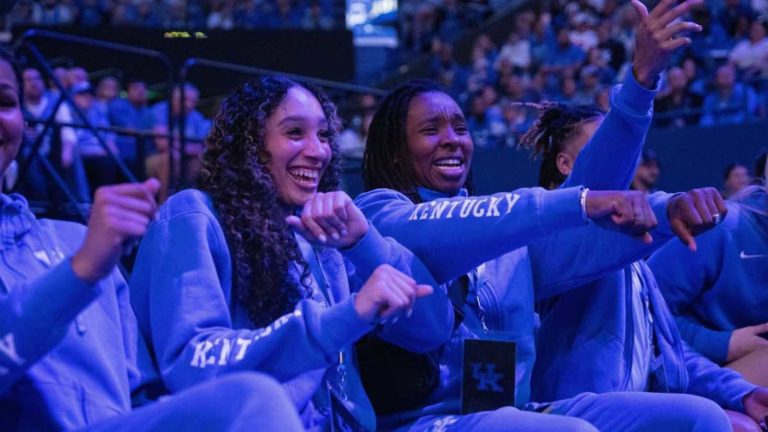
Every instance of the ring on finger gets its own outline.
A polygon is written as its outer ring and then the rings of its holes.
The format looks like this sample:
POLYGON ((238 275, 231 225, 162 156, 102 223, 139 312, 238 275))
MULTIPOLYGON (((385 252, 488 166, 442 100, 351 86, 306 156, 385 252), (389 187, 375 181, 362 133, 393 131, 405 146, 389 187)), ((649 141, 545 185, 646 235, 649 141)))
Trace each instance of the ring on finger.
POLYGON ((712 215, 712 217, 715 225, 720 223, 722 219, 720 213, 716 213, 712 215))

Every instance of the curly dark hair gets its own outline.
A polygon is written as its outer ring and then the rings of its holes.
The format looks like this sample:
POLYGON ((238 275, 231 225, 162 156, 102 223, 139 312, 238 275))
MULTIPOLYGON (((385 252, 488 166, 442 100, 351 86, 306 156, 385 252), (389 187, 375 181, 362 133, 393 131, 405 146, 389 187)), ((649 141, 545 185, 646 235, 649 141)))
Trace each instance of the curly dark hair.
MULTIPOLYGON (((408 161, 411 157, 408 145, 406 124, 411 101, 420 94, 431 92, 448 93, 440 85, 433 81, 424 79, 415 79, 407 82, 397 87, 382 100, 372 119, 368 132, 362 167, 363 178, 366 190, 371 190, 377 188, 388 188, 401 192, 407 196, 414 202, 422 201, 417 192, 418 183, 411 164, 401 162, 408 161)), ((472 192, 471 169, 463 186, 472 192)))
POLYGON ((543 102, 538 104, 524 103, 519 105, 536 109, 540 111, 539 117, 529 130, 520 138, 519 147, 529 149, 533 158, 541 157, 542 161, 539 174, 539 186, 549 189, 555 189, 567 179, 559 170, 556 163, 557 155, 563 151, 565 144, 579 131, 578 127, 584 122, 604 115, 603 111, 595 105, 574 105, 552 102, 543 102))
POLYGON ((233 285, 236 300, 242 305, 256 326, 265 326, 281 315, 290 312, 298 300, 311 294, 308 265, 302 256, 292 230, 285 221, 271 173, 266 166, 271 156, 266 150, 265 135, 265 122, 283 100, 291 87, 304 87, 317 98, 329 123, 332 158, 320 181, 319 192, 338 190, 342 165, 336 139, 341 124, 334 104, 322 89, 309 83, 301 83, 279 76, 267 76, 260 79, 248 81, 226 97, 206 139, 206 149, 202 157, 202 167, 196 186, 210 195, 217 211, 225 234, 232 259, 233 285), (300 281, 292 276, 291 265, 298 264, 301 271, 300 281))

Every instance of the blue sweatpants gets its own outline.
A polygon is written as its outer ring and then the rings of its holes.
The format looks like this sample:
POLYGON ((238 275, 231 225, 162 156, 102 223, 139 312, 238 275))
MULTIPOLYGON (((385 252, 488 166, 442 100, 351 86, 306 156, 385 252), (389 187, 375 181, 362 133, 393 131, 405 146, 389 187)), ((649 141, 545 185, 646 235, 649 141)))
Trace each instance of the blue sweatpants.
POLYGON ((724 411, 712 401, 692 395, 631 392, 616 392, 601 394, 585 393, 568 400, 555 402, 547 414, 519 410, 511 407, 467 415, 425 416, 410 426, 397 430, 401 432, 458 432, 462 431, 515 432, 597 432, 731 432, 731 425, 724 411))
POLYGON ((303 431, 296 409, 281 385, 271 378, 264 375, 253 373, 239 373, 229 375, 194 387, 131 412, 88 427, 82 430, 89 432, 190 431, 303 431))

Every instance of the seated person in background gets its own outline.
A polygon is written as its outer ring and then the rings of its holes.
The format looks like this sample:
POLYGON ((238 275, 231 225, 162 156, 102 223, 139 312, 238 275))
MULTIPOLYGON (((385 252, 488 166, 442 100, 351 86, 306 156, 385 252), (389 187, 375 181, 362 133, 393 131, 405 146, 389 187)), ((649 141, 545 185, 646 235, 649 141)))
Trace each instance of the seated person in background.
POLYGON ((736 124, 743 123, 754 116, 758 106, 757 97, 754 92, 749 86, 736 81, 736 73, 732 64, 721 65, 717 70, 714 83, 716 88, 706 96, 703 103, 704 114, 700 121, 700 125, 709 126, 723 124, 736 124))
MULTIPOLYGON (((117 183, 118 179, 118 167, 113 157, 120 157, 119 150, 115 144, 115 137, 113 133, 102 131, 94 132, 88 128, 84 127, 75 129, 79 152, 82 159, 89 185, 92 193, 101 186, 117 183), (99 141, 97 134, 103 141, 105 146, 99 141)), ((88 83, 76 85, 70 89, 75 104, 85 115, 92 126, 97 127, 110 127, 107 111, 97 108, 94 90, 88 83)), ((85 125, 77 119, 76 123, 85 125)))
POLYGON ((672 67, 667 73, 667 88, 657 98, 655 102, 655 123, 663 128, 672 125, 678 127, 698 124, 700 117, 700 113, 687 113, 686 110, 697 110, 701 108, 702 104, 702 96, 690 91, 688 84, 688 79, 682 68, 678 67, 672 67), (670 113, 674 117, 668 116, 669 111, 678 113, 670 113))
POLYGON ((142 333, 149 344, 141 357, 147 360, 146 371, 160 370, 154 386, 173 393, 236 371, 253 370, 269 373, 288 387, 306 428, 329 428, 329 385, 356 420, 368 431, 375 427, 374 413, 361 385, 352 344, 364 334, 374 331, 388 340, 414 351, 430 350, 449 338, 454 314, 444 291, 432 292, 431 279, 421 263, 397 243, 381 236, 368 222, 346 194, 338 190, 340 175, 340 154, 336 145, 339 123, 335 106, 320 88, 274 75, 242 84, 225 99, 207 140, 197 189, 188 189, 173 196, 162 206, 159 217, 141 243, 131 281, 131 299, 142 333))
POLYGON ((656 191, 656 184, 660 175, 661 165, 659 158, 653 150, 644 149, 641 154, 638 165, 631 183, 630 189, 640 191, 646 193, 651 193, 656 191))
MULTIPOLYGON (((99 189, 93 204, 88 229, 75 223, 35 218, 22 195, 0 195, 0 234, 5 240, 0 251, 0 385, 0 429, 10 431, 87 429, 91 431, 162 431, 174 429, 243 431, 264 428, 299 430, 298 420, 281 388, 268 378, 244 375, 193 390, 183 395, 131 412, 131 390, 140 382, 136 362, 138 340, 135 319, 129 303, 128 288, 116 265, 123 253, 124 246, 142 236, 157 210, 152 195, 158 190, 157 180, 150 180, 141 184, 126 184, 99 189)), ((24 132, 18 81, 10 55, 0 51, 0 175, 4 172, 19 150, 24 132)))
POLYGON ((739 71, 744 76, 763 76, 768 75, 768 38, 766 35, 766 21, 763 19, 754 19, 750 24, 748 37, 735 45, 729 54, 729 60, 739 71))
POLYGON ((749 171, 747 167, 741 164, 731 163, 725 168, 723 176, 724 180, 724 188, 722 193, 723 197, 727 199, 732 197, 751 183, 751 179, 749 171))
MULTIPOLYGON (((133 77, 126 82, 126 97, 112 100, 108 105, 109 122, 112 126, 130 129, 134 131, 151 131, 156 123, 153 110, 148 106, 147 85, 145 81, 133 77)), ((135 174, 140 174, 138 160, 139 156, 145 156, 150 147, 152 140, 147 137, 123 134, 117 134, 115 141, 122 159, 135 174)), ((143 172, 143 160, 141 164, 143 172)))
POLYGON ((162 186, 158 198, 159 202, 164 202, 168 195, 169 188, 175 187, 181 171, 183 159, 183 163, 185 178, 181 179, 181 183, 191 182, 199 171, 200 167, 199 158, 203 149, 203 140, 209 131, 211 124, 196 108, 199 98, 199 92, 192 84, 186 83, 184 87, 184 101, 181 100, 181 87, 174 88, 171 97, 171 114, 174 121, 174 131, 168 131, 168 102, 164 101, 156 104, 152 108, 155 123, 152 128, 155 133, 167 136, 156 136, 154 140, 155 144, 155 152, 147 156, 145 160, 145 167, 147 176, 156 176, 161 182, 162 186), (179 123, 183 116, 184 121, 185 141, 184 155, 179 153, 180 142, 179 123), (174 157, 174 177, 170 177, 170 157, 174 157))
POLYGON ((671 242, 654 254, 648 262, 676 320, 682 336, 695 348, 714 362, 739 372, 756 385, 768 386, 768 308, 768 191, 762 186, 749 186, 728 201, 728 214, 722 225, 698 237, 696 253, 692 252, 675 242, 671 242))

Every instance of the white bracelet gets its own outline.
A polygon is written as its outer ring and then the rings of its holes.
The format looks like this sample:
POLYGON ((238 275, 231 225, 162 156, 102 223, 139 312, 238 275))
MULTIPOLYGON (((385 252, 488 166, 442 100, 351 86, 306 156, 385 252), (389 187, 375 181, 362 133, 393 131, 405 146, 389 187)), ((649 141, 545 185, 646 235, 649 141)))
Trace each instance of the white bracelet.
POLYGON ((582 213, 582 217, 585 223, 589 223, 589 218, 587 213, 586 202, 587 194, 589 190, 589 188, 582 187, 580 193, 580 202, 582 213))

